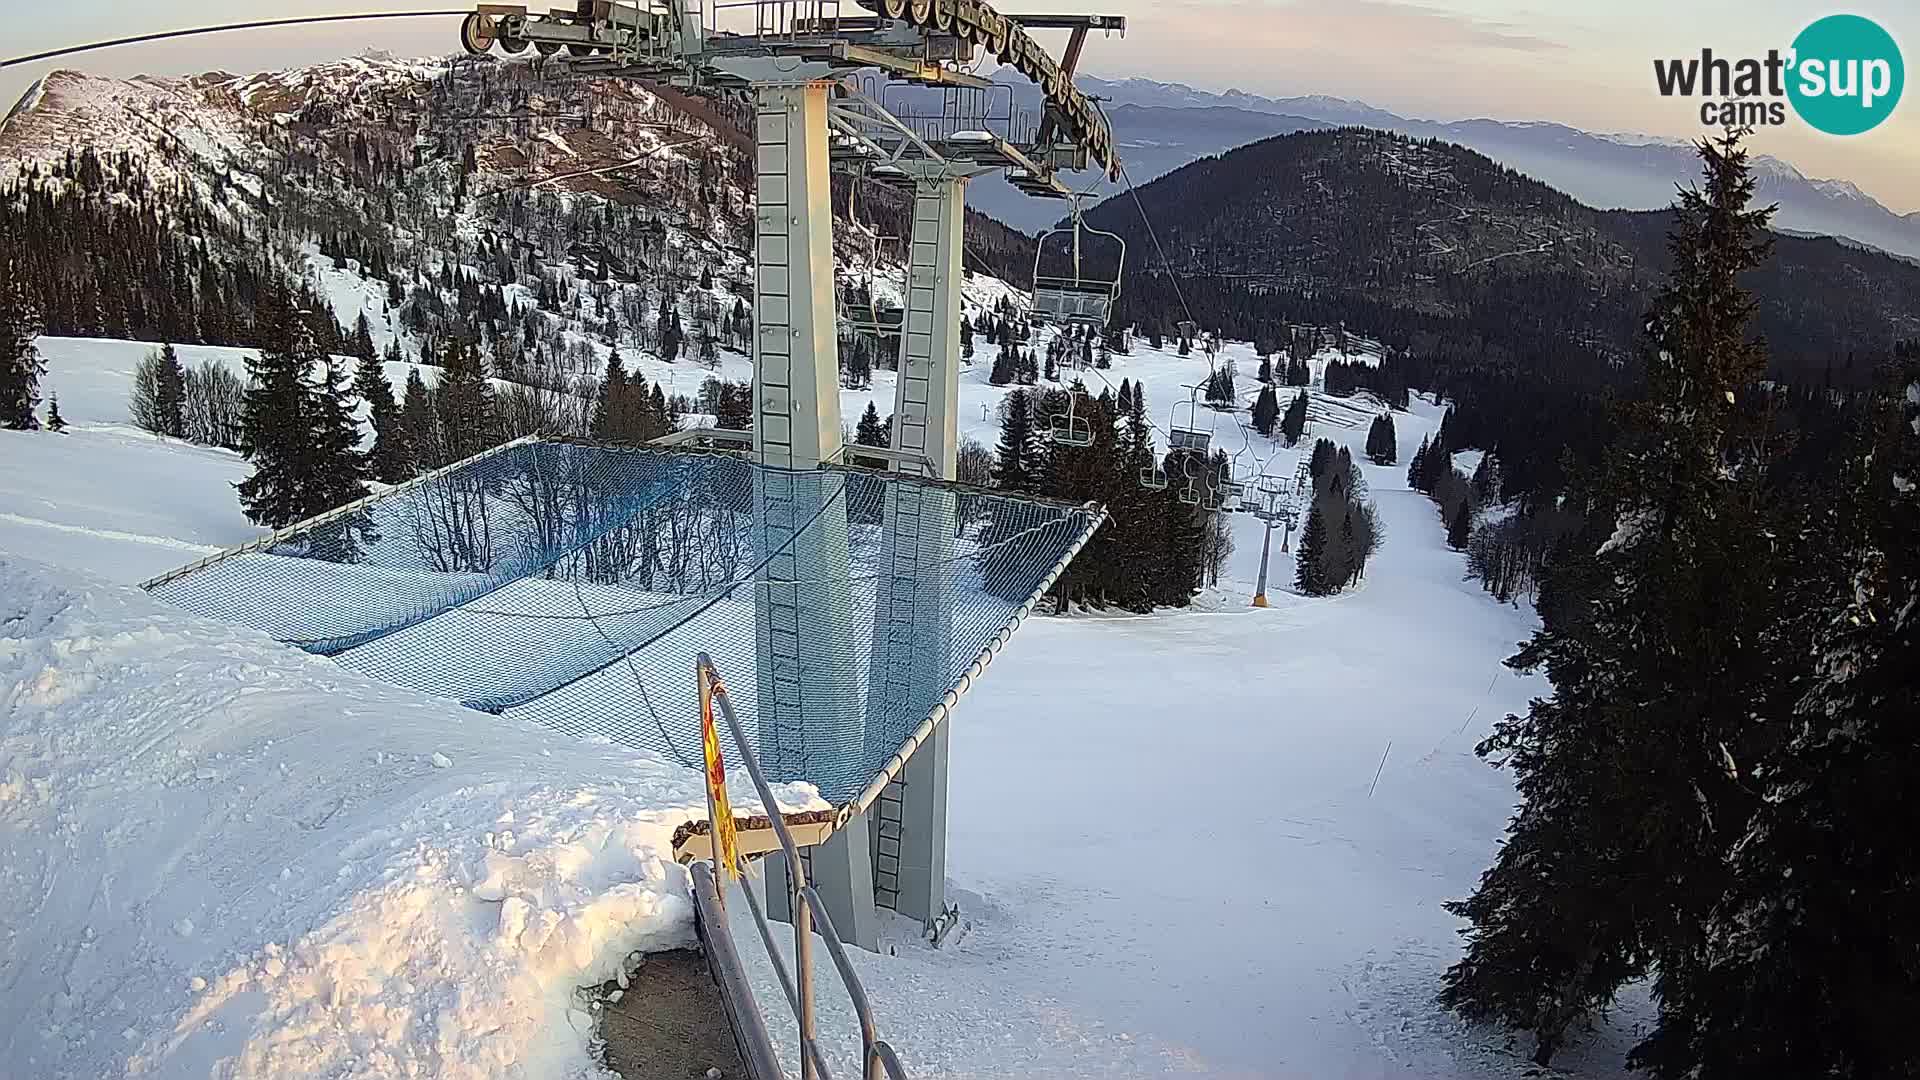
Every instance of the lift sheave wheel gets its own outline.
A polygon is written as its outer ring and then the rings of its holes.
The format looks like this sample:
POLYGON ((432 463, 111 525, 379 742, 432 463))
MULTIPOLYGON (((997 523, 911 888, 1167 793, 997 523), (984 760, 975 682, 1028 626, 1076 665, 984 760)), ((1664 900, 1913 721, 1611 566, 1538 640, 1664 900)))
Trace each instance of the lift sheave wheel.
POLYGON ((487 53, 498 37, 498 29, 493 17, 479 11, 466 16, 461 27, 461 43, 465 50, 471 55, 481 55, 487 53))

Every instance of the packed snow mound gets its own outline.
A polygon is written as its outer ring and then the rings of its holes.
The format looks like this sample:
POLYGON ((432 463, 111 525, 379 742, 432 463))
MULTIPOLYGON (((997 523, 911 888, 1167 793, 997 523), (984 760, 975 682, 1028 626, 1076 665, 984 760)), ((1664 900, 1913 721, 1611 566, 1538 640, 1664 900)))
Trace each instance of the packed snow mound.
MULTIPOLYGON (((0 907, 9 913, 0 929, 0 1072, 27 1077, 538 1077, 599 1075, 576 988, 619 977, 628 954, 688 944, 693 933, 685 872, 670 859, 674 827, 706 814, 699 774, 638 750, 580 741, 375 682, 250 633, 173 613, 146 596, 0 553, 0 907)), ((801 788, 780 795, 794 809, 825 806, 801 788)))

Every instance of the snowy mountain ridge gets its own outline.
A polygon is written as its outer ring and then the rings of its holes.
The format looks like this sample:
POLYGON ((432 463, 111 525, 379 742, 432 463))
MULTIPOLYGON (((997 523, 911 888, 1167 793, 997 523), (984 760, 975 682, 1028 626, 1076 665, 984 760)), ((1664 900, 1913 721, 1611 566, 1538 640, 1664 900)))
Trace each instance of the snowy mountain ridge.
MULTIPOLYGON (((1103 98, 1115 121, 1116 137, 1136 150, 1128 155, 1129 176, 1139 186, 1193 161, 1273 136, 1328 126, 1362 126, 1459 144, 1544 182, 1596 209, 1658 209, 1672 204, 1677 186, 1694 182, 1698 161, 1689 140, 1627 132, 1592 133, 1553 121, 1513 121, 1473 118, 1446 121, 1404 116, 1357 101, 1325 95, 1267 97, 1234 89, 1216 93, 1182 84, 1135 78, 1109 81, 1081 75, 1081 87, 1103 98), (1139 130, 1148 131, 1152 146, 1131 141, 1139 130)), ((1832 236, 1909 258, 1920 257, 1920 209, 1901 214, 1851 182, 1813 179, 1787 161, 1761 153, 1752 159, 1761 201, 1780 204, 1776 228, 1801 234, 1832 236)), ((1005 221, 1024 228, 1041 228, 1053 221, 1053 208, 1028 205, 1000 184, 982 184, 975 201, 1005 221)), ((1124 193, 1121 185, 1101 184, 1094 188, 1104 196, 1124 193)))
MULTIPOLYGON (((286 275, 305 278, 315 249, 339 270, 351 264, 388 294, 385 315, 411 343, 446 332, 479 333, 490 343, 557 355, 589 319, 606 335, 619 313, 630 336, 670 305, 689 326, 720 337, 722 320, 751 295, 746 272, 752 205, 744 143, 708 103, 688 99, 673 103, 629 80, 537 81, 525 67, 467 60, 421 61, 363 55, 291 71, 238 76, 221 72, 176 79, 108 79, 62 70, 49 75, 0 132, 0 159, 16 162, 15 190, 68 190, 74 185, 171 214, 221 223, 225 235, 186 257, 234 262, 268 257, 286 275)), ((57 312, 61 286, 43 281, 47 310, 57 312)), ((79 325, 59 329, 98 334, 103 327, 79 325)), ((348 328, 360 312, 335 311, 348 328)), ((188 300, 211 303, 201 287, 188 300)))

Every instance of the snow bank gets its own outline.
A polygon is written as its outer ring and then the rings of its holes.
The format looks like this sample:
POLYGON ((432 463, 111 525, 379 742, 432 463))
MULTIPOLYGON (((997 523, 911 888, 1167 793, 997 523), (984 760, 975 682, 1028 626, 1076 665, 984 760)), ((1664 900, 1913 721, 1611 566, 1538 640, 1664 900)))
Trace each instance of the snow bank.
MULTIPOLYGON (((576 988, 615 977, 628 953, 686 944, 692 932, 684 872, 670 860, 672 829, 705 812, 698 774, 639 751, 583 742, 383 685, 251 634, 169 612, 144 595, 0 554, 0 904, 9 914, 0 933, 0 1071, 19 1076, 498 1077, 598 1075, 587 1044, 594 1023, 575 1001, 576 988)), ((817 804, 795 790, 793 805, 817 804)))

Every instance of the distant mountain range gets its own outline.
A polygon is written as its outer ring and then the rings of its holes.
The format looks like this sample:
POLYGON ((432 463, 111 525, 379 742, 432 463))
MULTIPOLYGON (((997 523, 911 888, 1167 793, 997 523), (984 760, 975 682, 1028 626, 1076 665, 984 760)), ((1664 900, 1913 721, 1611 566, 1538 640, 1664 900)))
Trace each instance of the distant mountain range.
MULTIPOLYGON (((1110 81, 1082 75, 1078 84, 1104 101, 1131 178, 1140 185, 1182 165, 1269 136, 1336 126, 1357 125, 1460 144, 1546 183, 1597 209, 1656 209, 1671 204, 1677 186, 1698 176, 1697 159, 1687 141, 1628 134, 1596 134, 1553 123, 1513 123, 1482 119, 1443 123, 1407 118, 1354 100, 1316 95, 1272 99, 1235 90, 1216 94, 1181 84, 1138 79, 1110 81)), ((1920 260, 1920 213, 1897 214, 1848 181, 1811 179, 1783 160, 1763 155, 1755 158, 1760 200, 1779 203, 1775 227, 1784 232, 1834 236, 1920 260)), ((978 209, 1025 230, 1042 228, 1061 217, 1060 204, 1028 199, 998 181, 977 183, 970 202, 978 209)), ((1024 80, 1008 80, 1024 109, 1037 104, 1024 80)), ((1103 198, 1125 187, 1102 182, 1094 190, 1103 198)))
MULTIPOLYGON (((1650 297, 1667 271, 1670 212, 1594 209, 1549 186, 1460 145, 1346 126, 1271 137, 1185 166, 1139 187, 1139 208, 1123 194, 1087 211, 1087 224, 1124 238, 1132 267, 1120 299, 1122 321, 1168 328, 1185 317, 1240 340, 1280 340, 1282 321, 1350 325, 1423 356, 1454 355, 1578 375, 1583 356, 1611 365, 1629 363, 1638 350, 1650 297), (1156 273, 1162 251, 1173 275, 1156 273)), ((1778 237, 1769 261, 1741 279, 1759 303, 1753 329, 1767 340, 1775 372, 1795 380, 1864 373, 1898 341, 1920 337, 1920 264, 1826 238, 1778 237)))

